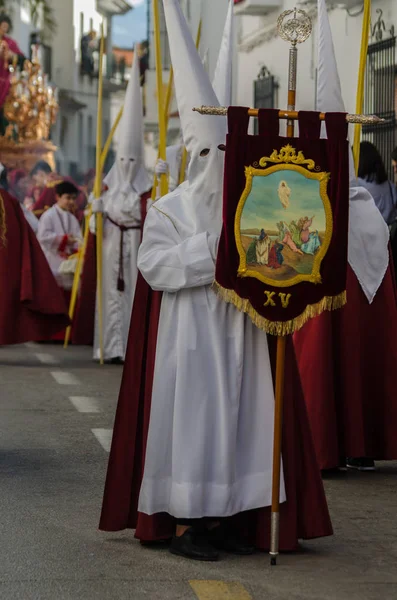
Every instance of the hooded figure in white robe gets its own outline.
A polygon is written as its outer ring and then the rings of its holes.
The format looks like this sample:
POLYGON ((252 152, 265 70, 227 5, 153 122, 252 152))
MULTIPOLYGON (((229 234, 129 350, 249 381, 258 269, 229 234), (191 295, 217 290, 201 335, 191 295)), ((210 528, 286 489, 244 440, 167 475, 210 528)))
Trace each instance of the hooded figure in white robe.
MULTIPOLYGON (((369 191, 359 185, 355 175, 352 152, 350 158, 350 191, 349 214, 348 260, 369 302, 372 303, 385 275, 389 262, 389 230, 369 191)), ((318 68, 317 87, 317 110, 324 112, 345 112, 345 105, 343 100, 331 29, 325 0, 318 0, 319 30, 318 68)))
MULTIPOLYGON (((157 346, 150 421, 144 475, 139 502, 139 511, 148 514, 166 512, 176 517, 178 522, 205 517, 224 517, 271 504, 274 394, 266 334, 255 327, 247 316, 218 298, 212 290, 219 237, 222 226, 222 193, 224 154, 218 147, 226 140, 226 118, 202 116, 192 112, 193 106, 204 104, 218 106, 219 102, 204 69, 177 0, 163 0, 184 142, 191 157, 187 181, 170 194, 160 199, 150 208, 145 223, 143 241, 139 251, 138 266, 151 288, 163 291, 157 346)), ((200 549, 184 553, 178 544, 185 534, 173 539, 171 551, 193 558, 200 554, 200 549)), ((201 560, 217 559, 208 549, 201 554, 201 560)), ((285 500, 284 482, 281 478, 281 501, 285 500)), ((231 51, 229 46, 228 63, 224 68, 229 67, 231 51)))
MULTIPOLYGON (((143 116, 143 112, 138 59, 133 64, 131 76, 127 90, 122 120, 120 125, 122 134, 115 163, 104 181, 108 188, 101 200, 93 202, 93 212, 104 211, 103 256, 103 322, 104 358, 106 362, 120 362, 124 360, 127 343, 130 319, 134 297, 137 277, 137 255, 141 237, 141 197, 150 190, 151 184, 144 163, 143 116)), ((94 342, 94 360, 100 359, 98 315, 96 315, 94 342)), ((95 216, 91 223, 91 230, 95 230, 95 216)))

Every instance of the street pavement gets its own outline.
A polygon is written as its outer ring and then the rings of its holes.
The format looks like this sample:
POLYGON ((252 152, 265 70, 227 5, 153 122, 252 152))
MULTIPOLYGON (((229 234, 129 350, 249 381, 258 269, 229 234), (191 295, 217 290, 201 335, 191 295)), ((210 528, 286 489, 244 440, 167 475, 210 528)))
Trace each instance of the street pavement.
POLYGON ((379 463, 376 473, 340 473, 325 481, 335 532, 334 537, 303 543, 300 552, 280 556, 278 567, 270 567, 266 553, 243 558, 226 556, 218 564, 191 563, 170 555, 166 549, 143 548, 133 537, 133 533, 107 534, 97 531, 112 428, 122 370, 115 366, 100 366, 91 361, 91 349, 29 344, 0 350, 0 600, 310 600, 397 600, 397 463, 379 463))

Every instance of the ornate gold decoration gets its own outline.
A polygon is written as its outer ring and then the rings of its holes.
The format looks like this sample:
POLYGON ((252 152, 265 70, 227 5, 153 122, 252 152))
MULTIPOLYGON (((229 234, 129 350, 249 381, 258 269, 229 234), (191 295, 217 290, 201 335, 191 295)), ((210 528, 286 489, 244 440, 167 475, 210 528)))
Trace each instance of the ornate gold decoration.
POLYGON ((288 41, 294 46, 299 43, 302 43, 308 39, 312 32, 312 21, 309 15, 305 11, 295 8, 293 9, 284 11, 279 17, 277 23, 277 30, 278 34, 283 40, 288 41), (292 18, 287 18, 291 16, 292 14, 292 18))
MULTIPOLYGON (((367 125, 378 125, 386 122, 384 119, 374 115, 368 115, 346 114, 346 121, 349 123, 367 125)), ((228 107, 204 106, 199 107, 194 107, 192 110, 202 115, 228 116, 228 107)), ((279 119, 290 119, 297 120, 299 116, 298 111, 279 111, 279 119)), ((253 117, 258 117, 258 109, 250 108, 248 110, 248 114, 253 117)), ((320 113, 319 117, 321 121, 325 121, 325 113, 320 113)))
POLYGON ((0 154, 3 162, 10 170, 18 168, 30 171, 39 160, 44 160, 50 164, 52 168, 55 168, 54 154, 58 148, 50 141, 26 141, 21 144, 4 137, 0 137, 0 154))
POLYGON ((326 296, 316 304, 308 305, 301 315, 289 321, 271 321, 259 315, 251 304, 248 299, 241 298, 235 291, 224 288, 214 281, 212 289, 222 300, 233 305, 240 311, 248 315, 255 326, 271 335, 280 336, 290 335, 299 330, 311 319, 321 314, 325 311, 337 310, 343 307, 347 301, 346 290, 337 296, 326 296))
POLYGON ((55 88, 48 83, 48 78, 43 72, 39 61, 37 48, 34 48, 32 62, 26 61, 22 70, 18 70, 15 65, 10 66, 11 76, 11 83, 10 90, 4 106, 4 114, 9 123, 5 135, 7 139, 16 141, 20 144, 27 142, 47 141, 50 136, 51 127, 55 123, 58 111, 57 93, 55 88))
POLYGON ((236 210, 234 231, 237 249, 240 257, 240 262, 238 270, 238 275, 242 277, 252 277, 257 279, 266 284, 277 288, 290 287, 304 281, 318 284, 322 282, 320 271, 321 264, 327 252, 331 242, 333 230, 333 217, 331 204, 327 192, 328 182, 330 178, 330 174, 326 172, 318 172, 314 173, 299 165, 293 164, 278 164, 265 169, 257 169, 253 167, 246 167, 245 171, 246 177, 246 185, 236 210), (251 193, 254 177, 263 177, 282 170, 296 171, 305 177, 319 182, 319 192, 322 200, 326 218, 326 229, 324 239, 319 250, 314 258, 312 272, 309 274, 299 274, 288 280, 282 280, 278 281, 262 274, 253 269, 248 268, 247 263, 247 256, 241 238, 241 221, 242 215, 246 201, 251 193))
POLYGON ((307 165, 308 170, 313 170, 315 166, 315 161, 311 159, 306 159, 301 150, 296 155, 296 150, 289 144, 281 148, 280 152, 274 150, 270 157, 262 157, 259 161, 259 165, 265 168, 268 162, 275 163, 290 163, 300 165, 307 165))

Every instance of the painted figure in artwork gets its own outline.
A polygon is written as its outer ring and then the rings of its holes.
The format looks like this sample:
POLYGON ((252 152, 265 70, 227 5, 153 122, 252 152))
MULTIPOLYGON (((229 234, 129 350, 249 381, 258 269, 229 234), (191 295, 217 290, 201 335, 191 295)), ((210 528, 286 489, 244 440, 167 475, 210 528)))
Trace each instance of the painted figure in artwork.
POLYGON ((292 238, 291 232, 286 222, 280 221, 277 225, 279 232, 279 239, 281 243, 287 246, 295 253, 302 255, 304 254, 302 250, 299 249, 295 243, 292 238))
POLYGON ((301 230, 300 238, 301 240, 301 247, 302 251, 306 254, 310 254, 314 255, 315 253, 321 245, 321 242, 319 236, 318 231, 313 232, 309 231, 314 219, 314 215, 312 218, 305 217, 301 219, 298 223, 298 225, 301 230))
POLYGON ((269 258, 269 254, 271 243, 271 241, 269 237, 266 233, 264 229, 261 229, 259 238, 256 243, 256 260, 257 264, 264 265, 268 263, 269 258))
POLYGON ((270 251, 269 256, 268 266, 273 269, 280 269, 284 262, 284 258, 282 252, 283 248, 282 244, 276 241, 273 245, 270 251))
POLYGON ((287 210, 290 204, 290 200, 291 190, 286 181, 282 180, 279 184, 278 189, 278 195, 281 203, 284 209, 287 210))
POLYGON ((301 241, 301 230, 296 220, 292 220, 290 223, 289 227, 293 241, 296 245, 299 249, 300 247, 302 242, 301 241))

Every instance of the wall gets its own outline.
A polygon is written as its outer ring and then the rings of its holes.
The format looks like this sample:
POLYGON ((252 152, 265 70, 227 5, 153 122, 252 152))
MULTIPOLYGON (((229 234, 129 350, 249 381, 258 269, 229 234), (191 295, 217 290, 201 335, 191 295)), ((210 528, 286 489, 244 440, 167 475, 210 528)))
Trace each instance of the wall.
MULTIPOLYGON (((279 104, 283 108, 287 103, 288 55, 288 44, 279 38, 274 37, 259 44, 251 50, 247 47, 256 34, 274 29, 279 12, 264 17, 239 17, 239 28, 238 89, 237 102, 242 105, 253 105, 253 83, 257 76, 261 66, 265 65, 277 79, 279 84, 279 104)), ((355 104, 362 21, 362 16, 350 17, 342 7, 330 11, 330 19, 343 94, 347 110, 351 112, 355 112, 355 104)), ((317 59, 317 28, 316 17, 314 17, 313 33, 310 39, 299 46, 298 81, 297 108, 311 110, 315 108, 315 86, 317 59)), ((373 21, 377 20, 376 9, 381 7, 386 25, 394 24, 397 28, 397 0, 373 0, 372 7, 373 21)), ((284 10, 294 8, 295 0, 284 0, 284 10)), ((352 12, 358 11, 356 7, 352 12)))
POLYGON ((12 17, 13 25, 13 30, 11 35, 17 42, 25 56, 29 56, 30 48, 29 49, 30 36, 32 32, 36 30, 31 21, 29 12, 24 6, 16 6, 13 11, 12 17))
MULTIPOLYGON (((96 11, 96 0, 53 0, 53 5, 58 26, 58 31, 52 42, 54 67, 54 79, 57 86, 65 91, 69 97, 85 106, 79 110, 72 110, 65 107, 61 108, 54 134, 54 140, 59 148, 56 158, 63 174, 69 174, 73 168, 82 173, 95 166, 95 155, 97 108, 97 94, 98 80, 80 76, 80 45, 81 35, 88 32, 92 28, 99 33, 102 16, 96 11)), ((109 93, 105 92, 103 105, 104 133, 105 138, 110 125, 110 104, 109 93)), ((105 20, 105 36, 106 34, 106 18, 105 20)))

